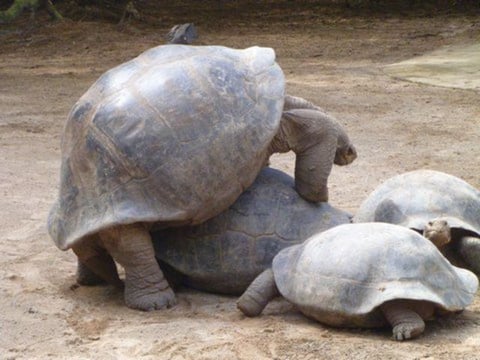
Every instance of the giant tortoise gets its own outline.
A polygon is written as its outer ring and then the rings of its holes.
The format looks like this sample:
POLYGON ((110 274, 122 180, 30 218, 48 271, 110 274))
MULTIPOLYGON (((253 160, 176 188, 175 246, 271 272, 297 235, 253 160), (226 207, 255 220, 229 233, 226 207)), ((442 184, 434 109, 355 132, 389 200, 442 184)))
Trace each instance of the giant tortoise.
POLYGON ((271 298, 280 294, 299 308, 302 313, 327 325, 341 327, 376 327, 391 326, 395 340, 403 340, 416 337, 424 331, 425 321, 437 315, 461 311, 473 301, 478 285, 478 279, 472 272, 452 265, 431 242, 417 232, 401 226, 384 223, 342 224, 309 238, 302 244, 285 248, 274 257, 272 266, 257 277, 237 302, 239 309, 248 316, 258 316, 271 298))
POLYGON ((288 246, 300 243, 312 235, 338 225, 351 222, 351 215, 324 202, 318 203, 307 202, 298 195, 294 189, 294 181, 292 177, 278 170, 266 167, 260 173, 253 184, 243 193, 232 206, 217 216, 199 225, 170 228, 152 233, 156 254, 168 279, 173 279, 193 288, 218 293, 240 295, 259 273, 270 267, 273 257, 282 249, 288 246))
POLYGON ((256 47, 240 50, 217 46, 164 45, 147 50, 136 58, 108 71, 99 78, 75 104, 66 122, 61 148, 62 158, 59 196, 50 213, 48 223, 49 233, 58 247, 63 250, 72 249, 79 258, 77 277, 81 284, 95 283, 100 277, 118 286, 122 287, 113 258, 125 269, 125 300, 129 307, 145 310, 161 309, 175 304, 175 297, 157 264, 149 231, 152 226, 167 227, 201 223, 228 208, 253 181, 272 153, 292 150, 296 153, 295 186, 300 195, 310 201, 324 201, 328 200, 327 181, 333 163, 342 165, 353 161, 357 153, 338 123, 308 101, 284 95, 285 80, 272 49, 256 47))
POLYGON ((480 271, 480 191, 463 180, 451 175, 437 171, 422 169, 400 174, 387 180, 379 186, 364 200, 354 218, 354 222, 386 222, 404 226, 419 232, 436 244, 452 262, 459 266, 467 267, 478 275, 480 271))

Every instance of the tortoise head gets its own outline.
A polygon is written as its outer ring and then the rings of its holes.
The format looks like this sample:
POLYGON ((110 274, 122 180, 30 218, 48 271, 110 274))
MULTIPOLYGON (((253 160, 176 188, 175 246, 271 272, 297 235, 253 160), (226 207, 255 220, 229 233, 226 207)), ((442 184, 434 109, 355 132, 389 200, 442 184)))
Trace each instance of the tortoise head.
POLYGON ((423 230, 423 236, 431 241, 436 247, 440 249, 446 245, 451 242, 451 230, 450 226, 448 222, 445 218, 436 218, 426 223, 423 230))

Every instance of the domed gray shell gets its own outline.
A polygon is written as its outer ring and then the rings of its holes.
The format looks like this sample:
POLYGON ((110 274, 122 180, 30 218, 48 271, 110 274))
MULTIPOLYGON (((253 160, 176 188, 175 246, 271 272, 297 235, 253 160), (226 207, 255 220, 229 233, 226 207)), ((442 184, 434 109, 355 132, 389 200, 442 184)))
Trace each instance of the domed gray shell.
POLYGON ((73 107, 66 124, 62 145, 61 181, 58 200, 51 210, 48 225, 50 234, 59 248, 67 249, 86 236, 113 225, 140 222, 161 222, 166 226, 182 224, 199 223, 226 209, 252 183, 264 164, 268 145, 279 128, 284 96, 284 77, 272 49, 255 47, 239 50, 216 46, 199 47, 180 45, 165 45, 148 50, 136 58, 110 70, 100 77, 73 107))
POLYGON ((234 294, 241 294, 259 273, 271 266, 272 259, 283 248, 303 241, 314 233, 320 232, 337 225, 350 222, 351 216, 347 213, 337 209, 326 203, 311 203, 302 199, 294 189, 294 179, 281 171, 265 167, 255 181, 228 210, 202 224, 192 227, 173 228, 153 233, 154 244, 157 257, 184 275, 186 284, 197 289, 219 293, 234 294))
POLYGON ((470 231, 480 235, 480 191, 476 189, 466 182, 456 177, 442 172, 430 170, 417 170, 395 176, 387 180, 373 191, 362 203, 354 217, 354 222, 386 222, 400 225, 417 230, 421 232, 428 221, 432 220, 438 217, 442 217, 447 219, 451 228, 458 228, 470 231))
POLYGON ((281 294, 308 316, 333 326, 360 326, 364 327, 384 325, 385 321, 378 308, 382 304, 387 301, 397 299, 425 300, 433 303, 447 311, 456 311, 464 308, 472 302, 478 286, 477 277, 469 271, 452 266, 432 243, 414 231, 400 226, 382 223, 366 223, 341 225, 309 238, 305 243, 284 249, 273 259, 273 270, 276 283, 281 294))

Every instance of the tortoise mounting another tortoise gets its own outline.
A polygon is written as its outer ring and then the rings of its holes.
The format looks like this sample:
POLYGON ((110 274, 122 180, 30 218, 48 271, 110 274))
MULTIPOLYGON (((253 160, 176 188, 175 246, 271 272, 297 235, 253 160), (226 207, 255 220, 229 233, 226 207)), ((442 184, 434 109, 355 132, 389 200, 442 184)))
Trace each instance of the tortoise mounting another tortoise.
POLYGON ((149 231, 155 226, 168 227, 201 223, 228 208, 253 181, 272 153, 293 150, 297 154, 295 174, 296 188, 300 195, 310 201, 324 201, 328 200, 327 181, 333 162, 342 165, 355 160, 356 153, 346 134, 335 120, 307 101, 284 95, 285 81, 272 49, 255 47, 239 50, 218 46, 164 45, 148 50, 136 58, 108 71, 98 79, 73 107, 67 120, 61 146, 62 156, 59 196, 50 213, 48 223, 49 233, 58 247, 63 250, 72 249, 79 258, 79 283, 96 283, 101 279, 121 287, 114 260, 125 268, 125 298, 127 306, 143 310, 159 309, 173 305, 176 300, 156 261, 149 231))

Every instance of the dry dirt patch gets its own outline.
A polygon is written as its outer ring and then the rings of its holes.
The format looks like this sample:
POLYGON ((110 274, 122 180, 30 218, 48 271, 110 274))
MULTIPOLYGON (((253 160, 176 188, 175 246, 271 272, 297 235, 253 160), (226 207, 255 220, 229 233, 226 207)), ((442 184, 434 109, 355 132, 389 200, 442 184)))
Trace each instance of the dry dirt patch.
MULTIPOLYGON (((105 23, 71 22, 41 27, 32 32, 3 32, 0 37, 0 191, 2 198, 0 213, 0 308, 0 358, 9 359, 119 359, 124 358, 159 359, 320 359, 480 359, 480 298, 463 314, 429 324, 421 339, 406 343, 393 343, 387 330, 339 330, 325 327, 305 318, 283 300, 270 304, 263 316, 247 320, 235 310, 235 299, 187 290, 178 293, 179 304, 171 310, 143 313, 127 309, 119 293, 108 287, 74 287, 75 260, 73 255, 56 249, 46 233, 45 221, 58 187, 60 137, 65 117, 75 101, 102 72, 161 42, 170 25, 182 19, 178 15, 163 18, 165 22, 158 26, 128 26, 122 29, 105 23)), ((228 23, 201 18, 197 21, 203 43, 242 47, 260 45, 274 47, 286 75, 289 92, 310 99, 335 115, 348 131, 359 152, 358 160, 347 168, 335 168, 330 181, 331 200, 334 205, 353 212, 368 193, 384 179, 407 170, 429 168, 449 172, 480 188, 480 105, 478 91, 440 87, 403 81, 386 75, 383 70, 386 65, 421 55, 445 46, 474 43, 480 36, 479 18, 464 16, 419 18, 397 17, 373 18, 330 16, 309 12, 280 17, 282 12, 273 12, 268 16, 258 16, 249 20, 243 13, 238 22, 228 23)), ((293 174, 293 157, 289 154, 272 158, 272 165, 293 174)), ((185 11, 190 21, 196 13, 185 11)))
POLYGON ((386 73, 395 77, 425 84, 465 89, 469 89, 480 90, 480 43, 475 43, 464 46, 456 46, 443 48, 427 54, 397 63, 389 65, 385 67, 386 73))

